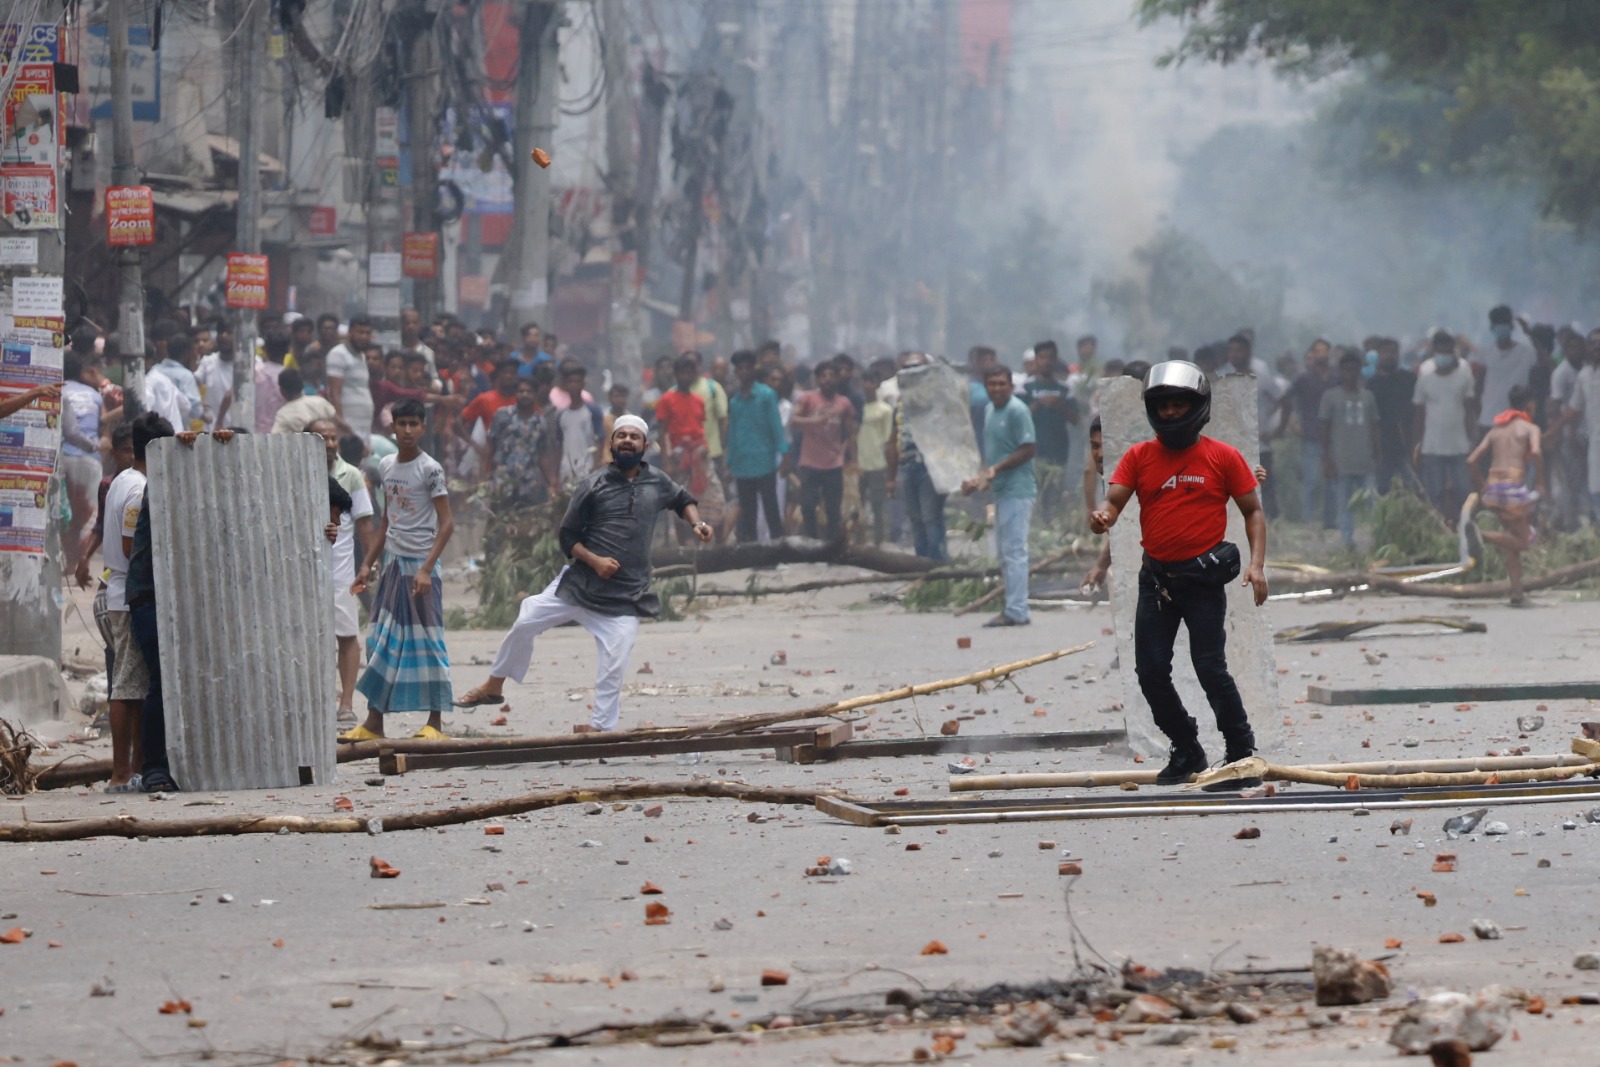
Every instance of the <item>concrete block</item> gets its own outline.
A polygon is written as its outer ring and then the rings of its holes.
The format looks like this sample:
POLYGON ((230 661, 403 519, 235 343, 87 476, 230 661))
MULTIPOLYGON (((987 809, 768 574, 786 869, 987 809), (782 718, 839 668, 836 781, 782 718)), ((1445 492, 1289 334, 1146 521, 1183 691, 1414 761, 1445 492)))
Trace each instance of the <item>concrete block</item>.
MULTIPOLYGON (((1238 686, 1261 751, 1276 750, 1281 732, 1281 715, 1272 632, 1267 607, 1256 608, 1249 590, 1234 582, 1228 592, 1227 649, 1230 670, 1238 686)), ((1137 498, 1131 501, 1112 531, 1112 601, 1129 742, 1134 751, 1146 756, 1165 756, 1169 743, 1155 725, 1135 675, 1133 628, 1137 602, 1137 578, 1142 559, 1137 498)), ((1259 459, 1255 378, 1231 375, 1213 384, 1211 421, 1203 433, 1238 448, 1253 467, 1259 459)), ((1106 472, 1108 480, 1125 451, 1134 444, 1153 437, 1144 409, 1140 382, 1124 377, 1105 382, 1100 392, 1106 472)), ((1222 758, 1223 745, 1208 704, 1189 663, 1187 629, 1180 629, 1174 656, 1174 682, 1187 710, 1200 726, 1200 737, 1212 759, 1222 758)), ((1230 502, 1226 538, 1237 544, 1247 565, 1249 550, 1242 517, 1230 502)))
POLYGON ((931 363, 898 372, 902 415, 921 454, 936 492, 947 494, 957 492, 964 480, 977 474, 983 464, 972 428, 966 375, 941 358, 931 363))
POLYGON ((56 663, 42 656, 22 655, 0 655, 0 718, 25 728, 64 718, 70 703, 70 695, 56 663))

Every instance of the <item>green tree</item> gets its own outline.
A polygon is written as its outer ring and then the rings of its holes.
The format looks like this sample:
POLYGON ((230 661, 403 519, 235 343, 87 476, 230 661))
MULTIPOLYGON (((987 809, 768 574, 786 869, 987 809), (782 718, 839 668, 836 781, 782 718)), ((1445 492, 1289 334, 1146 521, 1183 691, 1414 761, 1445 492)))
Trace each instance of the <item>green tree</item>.
POLYGON ((1445 114, 1454 131, 1439 138, 1458 161, 1468 158, 1532 175, 1542 189, 1544 211, 1582 226, 1593 223, 1600 207, 1600 78, 1590 72, 1600 71, 1600 4, 1590 0, 1140 0, 1140 16, 1147 23, 1171 17, 1184 23, 1183 38, 1164 63, 1197 59, 1224 64, 1263 57, 1287 71, 1316 76, 1358 64, 1390 82, 1425 87, 1452 101, 1445 114))

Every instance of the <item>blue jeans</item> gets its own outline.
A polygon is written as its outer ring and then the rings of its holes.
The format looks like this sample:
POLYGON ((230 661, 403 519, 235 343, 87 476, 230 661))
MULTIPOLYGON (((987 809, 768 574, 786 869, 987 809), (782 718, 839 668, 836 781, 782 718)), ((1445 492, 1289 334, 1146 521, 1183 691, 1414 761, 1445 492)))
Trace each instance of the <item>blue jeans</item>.
POLYGON ((1254 737, 1242 699, 1227 666, 1225 624, 1227 601, 1226 587, 1159 577, 1146 565, 1140 568, 1134 634, 1136 675, 1156 725, 1175 745, 1193 744, 1197 738, 1197 725, 1185 708, 1172 680, 1174 645, 1180 623, 1189 629, 1191 663, 1232 756, 1254 751, 1254 737))
POLYGON ((899 476, 906 514, 912 529, 915 555, 938 561, 947 561, 945 518, 946 495, 935 492, 927 467, 918 461, 901 465, 899 476))
POLYGON ((1340 535, 1346 546, 1354 545, 1354 512, 1352 506, 1352 498, 1364 490, 1376 491, 1376 480, 1373 474, 1336 475, 1329 483, 1337 503, 1337 522, 1340 535))
POLYGON ((1319 521, 1323 528, 1331 528, 1335 525, 1337 508, 1331 486, 1323 472, 1324 451, 1322 441, 1303 437, 1300 442, 1300 454, 1302 502, 1301 521, 1315 526, 1319 521))
POLYGON ((995 500, 996 518, 996 539, 1005 591, 1005 607, 1003 613, 1014 620, 1024 622, 1029 620, 1028 595, 1029 581, 1028 534, 1035 498, 1000 498, 995 500))
POLYGON ((164 718, 164 706, 155 603, 144 603, 130 609, 130 626, 132 634, 145 659, 150 683, 141 710, 140 735, 143 758, 142 774, 148 777, 157 771, 170 775, 164 718))

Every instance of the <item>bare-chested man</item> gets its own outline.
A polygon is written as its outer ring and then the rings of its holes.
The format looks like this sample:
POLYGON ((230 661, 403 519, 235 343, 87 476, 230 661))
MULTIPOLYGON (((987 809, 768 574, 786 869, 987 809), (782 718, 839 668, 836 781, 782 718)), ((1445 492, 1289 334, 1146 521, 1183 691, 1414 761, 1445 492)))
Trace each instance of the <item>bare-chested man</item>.
POLYGON ((1546 486, 1540 431, 1531 418, 1532 394, 1528 388, 1519 385, 1509 391, 1509 409, 1495 416, 1492 426, 1467 460, 1483 505, 1500 519, 1501 530, 1483 532, 1483 538, 1500 549, 1505 557, 1511 593, 1510 602, 1516 606, 1524 605, 1522 553, 1534 543, 1535 531, 1530 521, 1546 486), (1479 462, 1488 457, 1487 478, 1481 473, 1479 462))

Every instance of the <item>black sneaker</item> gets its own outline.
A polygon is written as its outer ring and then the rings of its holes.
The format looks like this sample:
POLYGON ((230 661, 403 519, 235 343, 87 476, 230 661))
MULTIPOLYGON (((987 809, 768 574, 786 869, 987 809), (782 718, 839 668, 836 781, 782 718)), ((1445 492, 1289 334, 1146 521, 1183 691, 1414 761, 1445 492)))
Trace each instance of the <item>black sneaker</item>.
POLYGON ((1176 744, 1172 747, 1169 762, 1157 775, 1155 784, 1164 786, 1180 784, 1188 781, 1191 776, 1207 769, 1208 764, 1203 748, 1197 741, 1184 744, 1176 744))
MULTIPOLYGON (((1263 779, 1256 776, 1233 778, 1210 783, 1201 787, 1201 791, 1214 792, 1227 792, 1240 791, 1257 788, 1263 785, 1263 779)), ((1223 766, 1255 755, 1252 749, 1241 753, 1229 752, 1218 766, 1223 766)))

